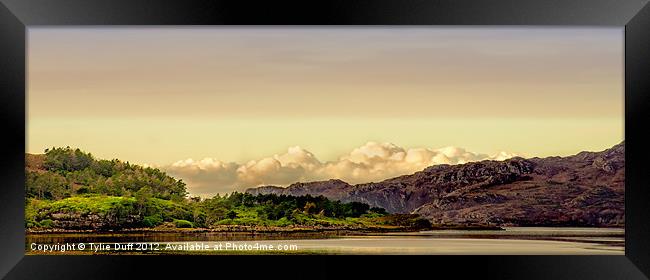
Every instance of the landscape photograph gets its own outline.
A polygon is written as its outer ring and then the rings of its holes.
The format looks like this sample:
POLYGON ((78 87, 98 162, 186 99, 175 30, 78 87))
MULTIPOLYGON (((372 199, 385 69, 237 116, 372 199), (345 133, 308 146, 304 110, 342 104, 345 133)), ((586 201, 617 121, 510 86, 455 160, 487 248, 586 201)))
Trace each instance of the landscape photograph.
POLYGON ((352 254, 431 255, 625 255, 625 159, 622 28, 432 27, 123 27, 37 27, 28 29, 25 176, 25 249, 27 255, 219 255, 352 254))

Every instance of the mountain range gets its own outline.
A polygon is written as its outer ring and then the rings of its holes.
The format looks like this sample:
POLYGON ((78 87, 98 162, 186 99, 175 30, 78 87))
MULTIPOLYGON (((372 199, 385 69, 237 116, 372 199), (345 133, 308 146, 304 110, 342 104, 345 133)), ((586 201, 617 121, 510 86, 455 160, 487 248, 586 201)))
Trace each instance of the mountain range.
POLYGON ((553 226, 575 226, 620 227, 624 226, 625 143, 621 143, 606 150, 598 152, 583 152, 567 157, 525 158, 517 157, 501 161, 489 160, 456 165, 433 165, 413 174, 396 177, 382 181, 352 185, 337 179, 316 182, 294 183, 287 187, 263 186, 245 190, 252 194, 319 195, 344 202, 356 201, 383 208, 392 213, 407 213, 418 214, 438 225, 553 226))

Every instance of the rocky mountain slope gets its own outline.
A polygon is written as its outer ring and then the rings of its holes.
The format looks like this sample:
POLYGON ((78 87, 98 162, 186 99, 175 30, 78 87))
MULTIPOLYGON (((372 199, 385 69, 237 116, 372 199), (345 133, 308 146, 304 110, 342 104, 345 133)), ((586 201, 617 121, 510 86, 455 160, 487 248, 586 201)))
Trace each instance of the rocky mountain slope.
POLYGON ((485 161, 456 165, 438 165, 429 167, 419 172, 374 183, 351 185, 339 180, 292 184, 286 188, 271 186, 248 189, 248 193, 271 193, 293 195, 320 195, 345 202, 357 201, 384 208, 392 213, 415 213, 426 217, 436 224, 455 225, 549 226, 624 226, 624 206, 625 148, 623 142, 607 150, 599 152, 584 152, 567 157, 529 158, 514 158, 503 161, 485 161))

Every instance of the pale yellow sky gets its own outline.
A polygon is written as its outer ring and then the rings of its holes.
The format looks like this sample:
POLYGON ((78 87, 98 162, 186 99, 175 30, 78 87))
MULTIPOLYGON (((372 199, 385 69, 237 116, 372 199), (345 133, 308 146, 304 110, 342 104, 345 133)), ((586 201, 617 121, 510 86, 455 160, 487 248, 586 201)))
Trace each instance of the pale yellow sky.
POLYGON ((286 152, 288 147, 298 146, 311 152, 322 162, 334 161, 369 142, 389 142, 404 148, 437 148, 453 146, 488 155, 503 151, 529 156, 569 155, 584 150, 601 150, 623 141, 623 28, 391 27, 319 28, 257 27, 144 27, 74 27, 58 28, 38 27, 28 29, 27 153, 41 153, 47 146, 78 146, 102 158, 114 158, 162 166, 187 158, 207 158, 240 164, 286 152))

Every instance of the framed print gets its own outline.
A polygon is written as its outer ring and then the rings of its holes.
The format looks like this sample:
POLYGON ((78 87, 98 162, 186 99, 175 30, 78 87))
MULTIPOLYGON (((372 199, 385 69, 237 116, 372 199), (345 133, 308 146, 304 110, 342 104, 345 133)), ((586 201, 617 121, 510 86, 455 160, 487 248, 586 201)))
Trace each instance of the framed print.
POLYGON ((334 1, 306 3, 252 3, 217 1, 1 1, 0 62, 6 144, 1 189, 3 257, 0 273, 9 279, 37 278, 216 277, 238 272, 250 277, 337 277, 343 274, 359 277, 454 274, 463 277, 534 279, 647 279, 650 269, 647 177, 645 124, 647 120, 650 11, 646 1, 334 1))

